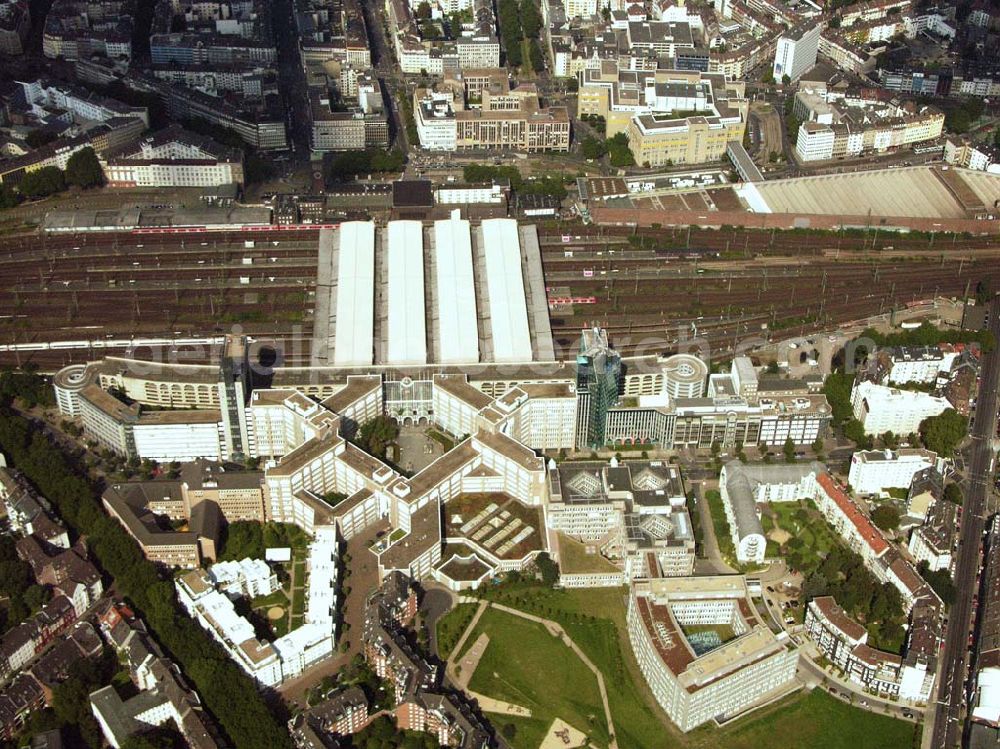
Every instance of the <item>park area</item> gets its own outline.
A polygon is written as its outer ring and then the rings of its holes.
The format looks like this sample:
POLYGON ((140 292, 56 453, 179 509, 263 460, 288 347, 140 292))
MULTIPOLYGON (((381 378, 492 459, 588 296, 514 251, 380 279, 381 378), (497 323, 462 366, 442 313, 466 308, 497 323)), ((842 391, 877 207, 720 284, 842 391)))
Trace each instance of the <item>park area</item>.
MULTIPOLYGON (((559 623, 590 661, 603 673, 617 740, 620 749, 759 749, 762 745, 793 749, 884 749, 916 746, 914 725, 856 709, 822 692, 801 692, 723 727, 705 726, 685 735, 678 732, 654 700, 632 654, 625 623, 626 605, 624 588, 552 590, 533 582, 514 582, 481 590, 483 598, 559 623)), ((469 690, 532 710, 530 718, 487 713, 489 719, 514 749, 537 749, 553 720, 561 719, 590 738, 594 747, 607 747, 609 738, 595 676, 573 652, 541 625, 489 607, 466 639, 459 657, 469 650, 482 633, 489 636, 489 643, 473 674, 469 690)), ((438 624, 438 639, 447 651, 453 648, 472 619, 476 607, 465 603, 442 618, 438 624)))

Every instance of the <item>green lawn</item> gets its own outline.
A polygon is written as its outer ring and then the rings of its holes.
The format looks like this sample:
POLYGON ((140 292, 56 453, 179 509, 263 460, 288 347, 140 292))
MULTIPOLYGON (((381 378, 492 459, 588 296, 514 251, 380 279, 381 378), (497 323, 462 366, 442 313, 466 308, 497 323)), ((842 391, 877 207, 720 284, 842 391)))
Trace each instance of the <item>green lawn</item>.
POLYGON ((854 708, 817 689, 808 694, 800 693, 721 729, 709 728, 697 729, 689 735, 691 749, 760 749, 764 747, 781 747, 785 749, 907 749, 919 746, 918 733, 913 724, 854 708))
POLYGON ((473 618, 477 606, 473 604, 459 604, 439 619, 436 624, 436 634, 439 658, 447 660, 452 650, 456 646, 461 635, 473 618))
POLYGON ((782 529, 801 542, 795 545, 802 558, 801 567, 805 570, 812 569, 828 554, 830 550, 841 543, 830 528, 822 514, 808 503, 800 501, 771 503, 767 509, 773 514, 774 521, 782 529))
MULTIPOLYGON (((808 694, 801 692, 723 728, 704 727, 682 736, 653 700, 631 651, 625 623, 624 589, 551 590, 532 583, 485 588, 484 597, 561 623, 580 648, 603 673, 620 749, 758 749, 765 747, 796 749, 910 749, 915 746, 913 725, 853 708, 818 690, 808 694)), ((490 715, 498 728, 508 721, 518 729, 512 746, 536 748, 538 743, 527 724, 535 723, 490 715), (521 741, 523 732, 530 734, 521 741)), ((567 676, 558 680, 561 686, 572 682, 567 676)), ((517 641, 514 650, 525 648, 525 641, 517 641)), ((483 617, 500 613, 489 609, 483 617)))
POLYGON ((616 588, 552 590, 531 583, 485 589, 485 597, 525 611, 557 621, 562 625, 581 649, 603 673, 620 749, 644 749, 674 746, 670 738, 667 719, 656 706, 632 654, 627 635, 623 589, 616 588))
POLYGON ((470 689, 485 695, 531 708, 532 718, 522 720, 512 744, 515 749, 537 749, 554 718, 559 717, 590 736, 599 746, 606 747, 608 743, 608 732, 601 703, 596 677, 563 642, 549 634, 543 626, 494 609, 487 609, 470 638, 471 643, 482 633, 489 634, 490 642, 470 683, 470 689))
POLYGON ((736 566, 736 551, 730 533, 729 524, 726 517, 723 501, 720 492, 713 490, 708 490, 705 494, 712 520, 716 540, 722 557, 730 564, 736 566))
POLYGON ((298 587, 293 592, 292 599, 291 615, 293 619, 297 618, 301 618, 304 613, 305 603, 305 587, 298 587))

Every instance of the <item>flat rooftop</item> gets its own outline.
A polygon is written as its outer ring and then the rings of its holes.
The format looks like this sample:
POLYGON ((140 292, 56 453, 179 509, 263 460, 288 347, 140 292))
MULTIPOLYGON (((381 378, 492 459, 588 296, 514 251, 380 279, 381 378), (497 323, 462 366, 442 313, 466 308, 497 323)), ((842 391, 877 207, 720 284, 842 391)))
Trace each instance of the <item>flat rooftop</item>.
MULTIPOLYGON (((967 213, 954 194, 929 165, 894 169, 815 176, 770 181, 737 189, 744 199, 755 190, 767 207, 767 212, 835 215, 933 218, 967 218, 967 213)), ((966 184, 987 206, 1000 196, 1000 176, 956 169, 951 176, 966 184)))

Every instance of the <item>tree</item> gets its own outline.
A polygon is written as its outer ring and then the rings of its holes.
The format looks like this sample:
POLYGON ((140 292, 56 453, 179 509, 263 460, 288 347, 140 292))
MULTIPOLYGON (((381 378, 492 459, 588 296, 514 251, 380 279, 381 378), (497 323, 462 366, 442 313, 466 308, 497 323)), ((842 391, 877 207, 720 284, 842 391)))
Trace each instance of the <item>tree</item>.
POLYGON ((782 84, 787 85, 791 83, 791 79, 789 75, 785 73, 782 77, 782 84))
POLYGON ((380 415, 362 424, 357 434, 357 443, 370 454, 384 458, 388 446, 399 435, 399 427, 390 416, 380 415))
POLYGON ((431 19, 432 11, 430 4, 424 0, 418 4, 415 14, 417 18, 423 20, 431 19))
POLYGON ((761 78, 762 83, 770 85, 775 82, 773 71, 772 69, 766 69, 761 78))
POLYGON ((628 136, 624 133, 619 133, 607 140, 606 144, 610 155, 610 162, 613 167, 624 167, 633 166, 635 163, 634 157, 629 147, 628 136))
POLYGON ((25 141, 28 146, 33 149, 39 148, 58 139, 58 134, 52 131, 38 128, 33 130, 26 136, 25 141))
POLYGON ((948 484, 945 488, 943 494, 943 498, 948 501, 958 505, 962 505, 964 501, 964 496, 960 486, 956 483, 953 482, 948 484))
POLYGON ((25 174, 19 185, 19 189, 22 194, 31 198, 45 197, 63 191, 66 187, 64 174, 58 167, 49 166, 25 174))
POLYGON ((926 560, 919 563, 917 569, 920 574, 937 594, 945 605, 950 607, 954 602, 956 594, 956 590, 948 570, 942 570, 930 571, 929 564, 926 560))
POLYGON ((796 458, 796 447, 794 442, 790 436, 785 441, 783 447, 783 451, 786 463, 794 463, 796 458))
POLYGON ((0 185, 0 210, 3 210, 15 207, 20 204, 22 197, 8 185, 0 185))
POLYGON ((540 552, 535 559, 535 564, 542 576, 543 584, 548 587, 554 586, 559 577, 559 566, 551 558, 547 552, 540 552))
POLYGON ((541 15, 539 11, 539 4, 534 0, 521 0, 519 8, 519 15, 522 31, 525 37, 531 39, 537 39, 543 23, 541 15))
POLYGON ((591 159, 595 160, 604 156, 607 151, 604 143, 596 139, 591 136, 587 136, 581 143, 581 147, 583 155, 586 159, 591 159))
POLYGON ((780 370, 777 361, 773 361, 768 363, 766 370, 767 374, 774 375, 779 374, 780 370))
POLYGON ((65 175, 66 183, 86 189, 104 185, 104 176, 101 165, 93 148, 88 146, 72 154, 68 160, 65 175))
POLYGON ((899 512, 892 504, 882 504, 873 511, 872 516, 873 523, 879 528, 885 531, 895 530, 898 527, 900 518, 899 512))
POLYGON ((958 445, 965 437, 968 431, 968 419, 953 409, 948 409, 938 415, 926 418, 921 423, 919 429, 921 438, 928 449, 933 451, 944 457, 950 457, 958 445))
POLYGON ((881 435, 881 439, 886 449, 893 450, 899 447, 899 438, 891 431, 887 431, 881 435))
POLYGON ((850 440, 854 442, 859 449, 871 449, 873 445, 873 441, 871 437, 865 433, 863 424, 858 420, 853 418, 844 425, 844 435, 850 440))
POLYGON ((977 281, 975 292, 976 303, 980 305, 988 304, 992 298, 993 294, 988 281, 984 280, 977 281))
POLYGON ((542 72, 545 68, 545 57, 538 39, 531 39, 529 45, 529 60, 532 70, 536 73, 542 72))

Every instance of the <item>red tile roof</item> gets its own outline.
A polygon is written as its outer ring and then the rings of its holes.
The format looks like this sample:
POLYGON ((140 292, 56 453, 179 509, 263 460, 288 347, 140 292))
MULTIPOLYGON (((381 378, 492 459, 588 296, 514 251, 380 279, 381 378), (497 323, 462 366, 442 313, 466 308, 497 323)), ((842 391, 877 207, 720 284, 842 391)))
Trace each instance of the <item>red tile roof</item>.
POLYGON ((818 483, 829 498, 833 500, 858 531, 863 540, 867 543, 877 557, 889 549, 889 544, 881 533, 861 511, 851 498, 838 486, 828 474, 820 474, 817 478, 818 483))

